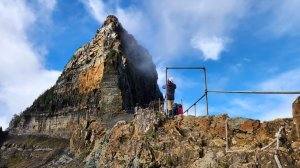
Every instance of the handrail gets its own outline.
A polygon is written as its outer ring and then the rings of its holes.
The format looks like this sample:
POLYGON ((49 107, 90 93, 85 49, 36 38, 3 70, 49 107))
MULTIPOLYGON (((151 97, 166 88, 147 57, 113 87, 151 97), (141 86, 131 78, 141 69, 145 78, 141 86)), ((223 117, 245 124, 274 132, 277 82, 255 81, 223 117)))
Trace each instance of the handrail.
MULTIPOLYGON (((206 67, 202 66, 187 66, 185 67, 166 67, 165 71, 166 75, 166 84, 167 84, 168 78, 168 70, 174 69, 174 70, 178 69, 176 70, 189 69, 198 69, 203 70, 204 78, 204 85, 205 89, 204 87, 205 92, 203 96, 196 101, 192 106, 188 108, 189 109, 184 112, 184 113, 189 111, 188 110, 194 106, 195 108, 195 116, 196 114, 196 103, 198 103, 204 96, 206 99, 206 115, 208 115, 208 98, 207 89, 206 72, 206 67)), ((167 85, 166 86, 166 91, 167 89, 167 85)))
POLYGON ((216 93, 230 93, 245 94, 300 94, 300 91, 240 91, 224 90, 207 90, 207 92, 216 93))
POLYGON ((166 69, 205 69, 205 67, 166 67, 166 69))
POLYGON ((206 94, 204 94, 194 103, 186 110, 185 111, 184 113, 188 112, 189 110, 190 109, 197 104, 200 100, 206 96, 206 94))

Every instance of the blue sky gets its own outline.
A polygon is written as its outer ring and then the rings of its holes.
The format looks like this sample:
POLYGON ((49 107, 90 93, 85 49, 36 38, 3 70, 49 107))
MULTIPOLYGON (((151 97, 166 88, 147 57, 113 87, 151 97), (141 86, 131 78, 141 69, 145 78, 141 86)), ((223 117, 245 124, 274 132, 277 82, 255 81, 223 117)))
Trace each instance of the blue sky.
MULTIPOLYGON (((66 64, 77 48, 91 40, 107 15, 112 14, 116 15, 125 29, 135 36, 139 43, 149 50, 157 67, 159 78, 158 84, 163 85, 164 75, 164 67, 169 66, 207 66, 208 89, 243 90, 278 90, 283 91, 300 90, 299 66, 300 60, 300 31, 300 0, 287 0, 283 1, 275 0, 256 1, 252 0, 185 0, 154 0, 150 1, 134 0, 125 1, 117 0, 75 0, 71 1, 49 0, 1 0, 0 5, 0 52, 0 125, 6 128, 11 117, 31 105, 32 101, 46 89, 53 85, 66 64)), ((229 95, 209 93, 210 114, 228 113, 232 117, 238 116, 269 120, 280 117, 291 117, 291 105, 297 95, 229 95)), ((203 90, 203 77, 200 71, 170 71, 178 87, 176 94, 176 101, 183 99, 184 108, 188 107, 192 102, 200 97, 203 90)), ((204 115, 204 100, 197 107, 197 115, 204 115)))

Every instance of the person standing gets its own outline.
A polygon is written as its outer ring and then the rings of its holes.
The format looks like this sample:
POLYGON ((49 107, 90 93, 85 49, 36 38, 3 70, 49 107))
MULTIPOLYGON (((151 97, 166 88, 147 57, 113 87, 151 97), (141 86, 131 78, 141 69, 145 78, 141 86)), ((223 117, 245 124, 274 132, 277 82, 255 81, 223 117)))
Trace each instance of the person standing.
POLYGON ((174 82, 173 77, 170 77, 167 82, 167 84, 163 85, 163 89, 166 89, 166 94, 167 104, 167 108, 168 112, 171 111, 174 104, 174 98, 175 100, 174 96, 175 98, 174 94, 175 95, 176 84, 174 82))

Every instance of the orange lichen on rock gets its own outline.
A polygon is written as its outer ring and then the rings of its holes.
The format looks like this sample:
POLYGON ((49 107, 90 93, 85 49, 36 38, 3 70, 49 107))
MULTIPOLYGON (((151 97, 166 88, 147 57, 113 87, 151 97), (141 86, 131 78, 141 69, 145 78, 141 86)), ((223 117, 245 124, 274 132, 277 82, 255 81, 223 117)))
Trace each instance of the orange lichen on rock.
POLYGON ((104 63, 100 61, 97 63, 96 63, 91 67, 85 71, 83 72, 79 75, 79 89, 80 93, 85 93, 90 91, 96 88, 99 88, 99 85, 103 77, 104 67, 104 63))

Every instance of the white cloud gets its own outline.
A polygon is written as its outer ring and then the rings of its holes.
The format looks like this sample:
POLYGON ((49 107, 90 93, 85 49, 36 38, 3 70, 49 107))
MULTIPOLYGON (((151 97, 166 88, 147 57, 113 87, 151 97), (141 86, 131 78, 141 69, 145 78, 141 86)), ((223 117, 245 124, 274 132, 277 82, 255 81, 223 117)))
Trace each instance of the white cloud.
POLYGON ((210 60, 208 59, 214 60, 218 60, 220 56, 220 54, 225 48, 225 42, 222 38, 216 37, 207 38, 207 37, 196 36, 192 39, 192 43, 193 47, 202 51, 204 60, 210 60))
POLYGON ((81 0, 81 1, 85 6, 87 9, 96 20, 100 23, 102 23, 105 19, 108 14, 108 12, 104 9, 108 9, 108 6, 107 8, 102 0, 81 0))
POLYGON ((246 10, 247 1, 230 0, 220 1, 207 0, 199 1, 193 1, 167 0, 162 2, 157 0, 152 2, 150 6, 153 14, 153 18, 157 19, 158 27, 157 33, 157 48, 167 51, 162 53, 168 55, 182 54, 181 51, 187 48, 193 47, 201 51, 205 60, 211 59, 216 61, 220 56, 221 52, 226 48, 227 42, 224 37, 229 37, 233 28, 236 27, 238 19, 242 18, 246 10))
POLYGON ((82 0, 82 2, 88 10, 88 11, 97 22, 102 23, 108 15, 115 15, 128 32, 138 37, 143 33, 141 27, 144 23, 142 12, 138 9, 134 7, 130 7, 125 9, 119 7, 117 3, 114 4, 116 5, 112 5, 111 6, 112 2, 105 2, 102 0, 90 0, 86 1, 82 0))
MULTIPOLYGON (((0 25, 1 23, 0 32, 0 47, 1 51, 0 58, 1 62, 0 71, 0 125, 6 128, 13 114, 20 112, 30 105, 34 99, 46 89, 53 85, 60 73, 57 71, 47 70, 44 66, 42 62, 44 55, 38 52, 39 48, 32 48, 33 43, 31 38, 29 39, 27 31, 36 27, 34 25, 38 18, 43 18, 42 16, 35 14, 39 12, 35 12, 27 3, 21 0, 9 1, 11 0, 4 0, 0 2, 0 25)), ((46 8, 53 10, 55 5, 55 1, 47 1, 46 8)))
POLYGON ((130 8, 125 10, 121 8, 117 7, 114 15, 116 15, 121 23, 129 33, 131 33, 136 36, 138 37, 142 35, 140 34, 143 34, 142 28, 144 28, 141 26, 147 22, 143 20, 143 14, 135 8, 130 8))
POLYGON ((50 11, 50 12, 54 10, 56 6, 57 3, 56 0, 38 0, 39 6, 40 7, 42 7, 50 11))
POLYGON ((138 9, 134 6, 127 7, 126 9, 121 8, 118 4, 112 5, 104 2, 103 0, 88 0, 87 2, 83 2, 89 10, 92 15, 98 22, 102 22, 106 14, 115 14, 120 20, 123 25, 143 43, 149 47, 157 62, 165 61, 169 61, 181 55, 184 49, 193 47, 200 50, 202 52, 204 60, 218 60, 222 52, 226 48, 227 42, 224 37, 230 37, 230 33, 237 23, 238 19, 242 18, 245 12, 248 1, 230 0, 219 1, 215 0, 205 0, 201 1, 193 0, 186 1, 176 0, 168 0, 162 1, 158 0, 148 1, 144 1, 142 7, 138 9))
POLYGON ((160 87, 162 87, 166 82, 166 78, 165 67, 159 66, 156 68, 158 75, 158 81, 157 82, 160 87))

